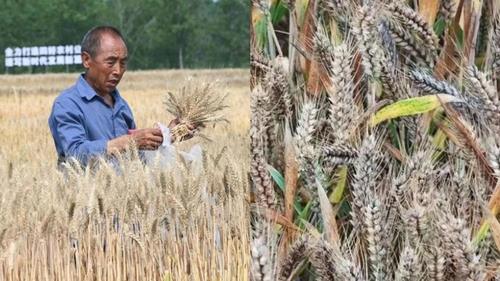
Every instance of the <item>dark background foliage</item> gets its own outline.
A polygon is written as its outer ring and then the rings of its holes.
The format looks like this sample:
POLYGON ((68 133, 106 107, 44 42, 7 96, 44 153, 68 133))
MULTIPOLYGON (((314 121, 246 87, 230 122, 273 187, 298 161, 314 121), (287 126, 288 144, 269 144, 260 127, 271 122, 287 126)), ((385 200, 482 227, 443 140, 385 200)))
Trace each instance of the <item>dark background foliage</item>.
MULTIPOLYGON (((31 0, 25 1, 5 0, 0 2, 0 73, 5 73, 4 58, 4 50, 8 47, 20 47, 79 44, 85 32, 95 25, 112 25, 120 29, 126 40, 129 52, 129 69, 188 68, 206 68, 247 67, 249 62, 249 1, 241 0, 75 0, 31 0)), ((27 73, 69 71, 79 71, 81 66, 53 66, 49 67, 21 67, 9 69, 9 73, 27 73)))

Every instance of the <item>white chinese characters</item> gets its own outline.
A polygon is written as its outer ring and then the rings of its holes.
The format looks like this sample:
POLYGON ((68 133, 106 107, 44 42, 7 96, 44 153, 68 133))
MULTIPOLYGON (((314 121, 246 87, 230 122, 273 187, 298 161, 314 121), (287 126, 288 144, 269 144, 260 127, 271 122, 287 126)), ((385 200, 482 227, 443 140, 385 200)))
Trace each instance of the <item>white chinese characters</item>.
POLYGON ((81 64, 81 45, 59 45, 57 46, 42 46, 20 47, 9 47, 4 50, 5 58, 5 68, 19 67, 40 66, 68 65, 81 64))

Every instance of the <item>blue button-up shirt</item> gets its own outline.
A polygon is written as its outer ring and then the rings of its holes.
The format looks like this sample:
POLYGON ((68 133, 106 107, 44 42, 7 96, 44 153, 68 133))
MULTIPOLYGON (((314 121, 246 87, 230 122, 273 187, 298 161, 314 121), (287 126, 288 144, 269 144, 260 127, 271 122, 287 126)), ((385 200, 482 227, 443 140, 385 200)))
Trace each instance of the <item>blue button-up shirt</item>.
POLYGON ((110 108, 104 101, 87 82, 82 74, 77 81, 75 85, 65 90, 55 99, 49 119, 49 126, 52 134, 58 155, 60 160, 73 157, 79 160, 83 165, 87 165, 90 159, 97 156, 101 156, 106 152, 107 142, 112 139, 127 134, 129 129, 135 129, 136 127, 131 109, 125 100, 121 98, 120 94, 117 90, 113 91, 112 95, 114 99, 114 106, 110 108))

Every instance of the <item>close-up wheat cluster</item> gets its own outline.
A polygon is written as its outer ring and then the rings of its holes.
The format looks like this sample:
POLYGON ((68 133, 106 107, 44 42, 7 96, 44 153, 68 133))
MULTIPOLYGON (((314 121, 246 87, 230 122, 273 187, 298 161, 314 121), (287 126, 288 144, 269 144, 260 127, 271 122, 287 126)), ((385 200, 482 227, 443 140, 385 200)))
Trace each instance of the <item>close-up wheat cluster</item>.
POLYGON ((466 0, 370 0, 296 0, 254 0, 252 10, 251 51, 251 187, 252 193, 251 280, 500 280, 500 167, 500 94, 500 2, 493 0, 476 1, 466 0))

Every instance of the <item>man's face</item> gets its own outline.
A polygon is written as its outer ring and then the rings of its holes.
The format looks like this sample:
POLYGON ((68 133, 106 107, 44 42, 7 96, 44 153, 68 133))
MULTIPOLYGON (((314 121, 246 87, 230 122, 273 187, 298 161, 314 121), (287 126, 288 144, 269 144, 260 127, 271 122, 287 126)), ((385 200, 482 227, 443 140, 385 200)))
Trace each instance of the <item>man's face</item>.
POLYGON ((84 52, 82 55, 83 66, 87 69, 86 75, 86 79, 96 91, 99 95, 105 95, 110 93, 115 90, 123 75, 126 70, 127 54, 127 49, 124 42, 118 37, 108 33, 101 34, 100 47, 93 58, 88 53, 84 52))

